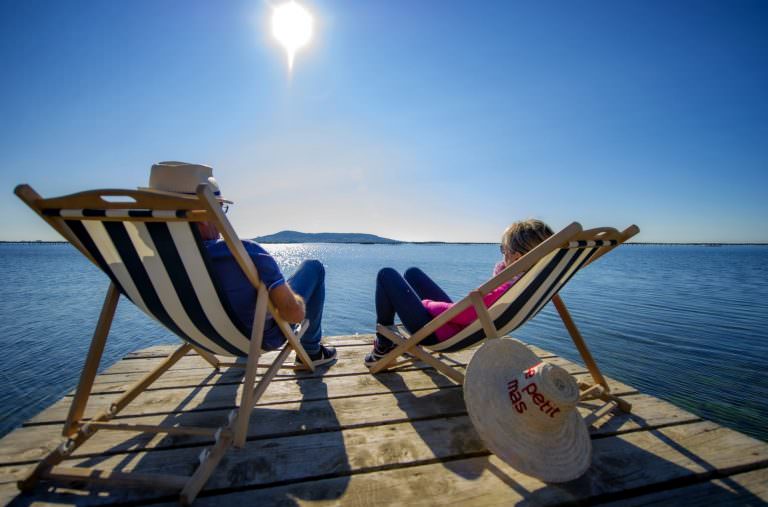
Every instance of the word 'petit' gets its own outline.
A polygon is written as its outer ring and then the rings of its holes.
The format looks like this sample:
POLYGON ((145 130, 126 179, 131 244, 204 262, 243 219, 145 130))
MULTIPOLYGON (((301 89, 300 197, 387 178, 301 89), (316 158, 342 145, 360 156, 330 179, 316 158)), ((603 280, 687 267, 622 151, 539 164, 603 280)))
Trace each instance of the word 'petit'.
MULTIPOLYGON (((519 383, 517 379, 508 382, 508 394, 517 412, 521 414, 525 412, 527 408, 525 401, 523 401, 521 392, 524 392, 528 394, 535 405, 539 407, 541 411, 553 418, 556 413, 561 411, 541 394, 537 392, 537 384, 533 382, 527 385, 521 390, 519 390, 519 383)), ((535 374, 535 368, 531 368, 525 372, 525 378, 532 378, 535 374)))

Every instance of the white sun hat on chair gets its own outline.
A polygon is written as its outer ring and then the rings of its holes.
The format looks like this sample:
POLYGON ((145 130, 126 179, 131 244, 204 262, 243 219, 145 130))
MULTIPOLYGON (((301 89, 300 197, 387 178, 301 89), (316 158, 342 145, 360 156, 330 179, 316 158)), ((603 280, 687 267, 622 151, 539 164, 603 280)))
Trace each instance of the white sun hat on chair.
POLYGON ((542 361, 521 342, 510 338, 500 338, 487 341, 473 356, 467 368, 464 386, 464 397, 470 417, 476 430, 491 452, 521 472, 548 482, 566 482, 581 476, 589 467, 591 459, 591 443, 586 425, 576 409, 579 398, 579 389, 574 379, 562 368, 542 361))
POLYGON ((150 175, 149 186, 140 190, 148 190, 195 195, 198 185, 202 183, 209 184, 214 194, 219 201, 232 204, 232 201, 222 198, 218 183, 213 176, 213 169, 205 165, 173 161, 165 161, 153 164, 150 175))

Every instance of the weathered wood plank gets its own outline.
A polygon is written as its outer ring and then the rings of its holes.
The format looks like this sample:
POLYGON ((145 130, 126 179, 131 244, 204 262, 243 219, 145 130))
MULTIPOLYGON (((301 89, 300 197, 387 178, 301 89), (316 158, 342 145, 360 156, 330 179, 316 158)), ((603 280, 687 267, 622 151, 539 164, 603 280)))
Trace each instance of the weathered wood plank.
MULTIPOLYGON (((164 345, 158 345, 152 346, 126 354, 123 358, 128 360, 166 356, 182 343, 177 340, 164 345)), ((326 337, 323 338, 324 343, 329 343, 337 347, 367 345, 369 346, 373 343, 374 334, 359 334, 357 335, 341 335, 326 337)), ((195 355, 191 351, 190 355, 195 355)))
MULTIPOLYGON (((433 379, 417 372, 408 374, 383 374, 394 378, 389 385, 376 382, 355 383, 351 388, 356 390, 354 397, 332 396, 337 389, 348 394, 350 390, 342 386, 328 385, 315 379, 304 381, 300 386, 296 383, 286 384, 285 396, 281 396, 272 385, 268 390, 264 400, 258 407, 293 410, 290 405, 297 406, 303 403, 309 409, 306 418, 313 419, 320 405, 331 403, 335 407, 337 398, 339 406, 350 406, 350 412, 354 412, 356 404, 366 405, 366 396, 382 396, 371 403, 374 408, 378 401, 392 397, 389 405, 399 404, 404 397, 425 398, 436 391, 436 385, 448 390, 456 390, 456 394, 443 395, 448 399, 455 397, 453 402, 461 396, 460 389, 439 374, 433 379)), ((60 443, 60 423, 51 425, 23 427, 6 436, 0 443, 0 461, 4 463, 32 462, 60 443)), ((220 423, 234 406, 231 396, 220 402, 213 400, 202 400, 202 410, 180 414, 176 412, 140 417, 119 417, 119 421, 152 424, 162 422, 169 424, 180 423, 198 426, 214 426, 220 423)), ((622 422, 609 416, 595 423, 603 432, 628 430, 635 419, 646 419, 648 424, 667 424, 692 420, 690 414, 651 397, 644 397, 633 402, 662 407, 658 410, 643 410, 641 406, 630 416, 622 416, 622 422)), ((123 433, 106 441, 107 445, 120 447, 145 442, 146 438, 137 437, 126 439, 123 433)), ((389 410, 385 406, 374 409, 358 411, 362 418, 368 417, 375 421, 385 421, 389 410)), ((155 413, 137 404, 134 409, 125 411, 139 416, 142 412, 155 413)), ((167 437, 164 444, 173 445, 180 437, 167 437)), ((252 426, 253 436, 259 435, 253 428, 269 428, 266 423, 252 426)), ((436 405, 435 410, 439 413, 445 413, 442 405, 436 405)), ((256 409, 254 418, 262 417, 263 411, 256 409)), ((98 437, 100 441, 106 433, 102 432, 98 437)), ((364 377, 375 381, 374 377, 364 377)))
MULTIPOLYGON (((396 424, 249 442, 244 450, 230 453, 205 486, 208 493, 219 496, 199 499, 202 504, 274 503, 279 499, 293 498, 338 501, 351 505, 433 504, 435 499, 448 498, 453 502, 470 501, 477 505, 501 505, 523 500, 540 505, 553 505, 564 502, 599 500, 622 491, 646 488, 671 481, 694 480, 717 471, 723 474, 739 472, 748 466, 768 466, 768 445, 709 422, 702 422, 593 440, 593 464, 585 476, 567 484, 551 486, 519 473, 486 452, 467 417, 451 417, 412 424, 396 424), (264 487, 277 483, 286 486, 224 494, 228 488, 264 487)), ((112 456, 98 462, 99 468, 117 467, 123 471, 187 474, 195 462, 197 449, 178 449, 136 455, 129 462, 120 456, 112 456)), ((134 501, 151 499, 157 492, 119 490, 104 499, 96 496, 80 498, 81 505, 100 504, 109 501, 134 501)), ((8 499, 13 493, 9 483, 0 490, 8 499)), ((42 490, 37 493, 41 500, 54 501, 55 495, 47 497, 42 490)))
MULTIPOLYGON (((98 376, 94 385, 94 393, 106 389, 116 391, 116 384, 135 382, 144 374, 159 363, 161 359, 140 360, 122 361, 116 365, 107 373, 98 376), (131 365, 142 363, 140 369, 131 365)), ((347 347, 338 350, 338 361, 330 368, 323 368, 314 373, 306 372, 302 373, 301 377, 325 377, 355 374, 369 374, 368 370, 363 363, 363 358, 369 346, 362 347, 347 347)), ((200 379, 214 371, 206 362, 197 356, 186 356, 176 366, 153 385, 153 387, 167 385, 179 386, 180 382, 193 382, 196 386, 200 379)), ((451 357, 457 366, 465 366, 474 352, 467 350, 451 357)), ((291 378, 295 376, 293 370, 285 368, 281 370, 278 378, 291 378)), ((277 354, 269 352, 259 363, 269 363, 277 354)), ((405 370, 424 369, 428 366, 418 362, 417 364, 403 369, 405 370)), ((231 372, 222 369, 223 374, 238 376, 239 368, 230 368, 231 372)), ((557 358, 552 359, 564 364, 568 361, 557 358)), ((292 354, 285 364, 293 364, 292 354)))
MULTIPOLYGON (((157 348, 153 347, 148 355, 140 353, 120 361, 104 372, 110 374, 123 372, 123 370, 134 372, 148 371, 156 365, 159 359, 171 353, 175 348, 171 347, 157 348)), ((364 354, 370 349, 372 340, 344 340, 338 341, 334 339, 326 341, 339 348, 339 357, 354 357, 361 365, 364 354), (348 348, 355 349, 347 352, 348 348)), ((178 364, 183 366, 185 360, 187 366, 192 365, 203 367, 209 367, 206 362, 202 361, 196 354, 190 353, 178 364)), ((464 362, 474 354, 474 349, 467 349, 450 355, 450 357, 459 358, 464 362)), ((274 351, 263 354, 261 358, 274 358, 278 352, 274 351)), ((234 361, 238 358, 219 357, 225 361, 234 361)), ((549 352, 544 354, 553 357, 549 352)))
MULTIPOLYGON (((466 410, 460 388, 443 388, 412 392, 408 391, 361 397, 337 398, 279 405, 263 405, 253 413, 248 431, 249 439, 281 436, 325 430, 342 430, 361 426, 410 421, 453 415, 465 415, 466 410)), ((648 395, 631 395, 626 398, 633 404, 633 412, 629 414, 617 411, 608 414, 594 422, 590 428, 593 435, 609 435, 699 421, 699 417, 648 395)), ((138 448, 165 449, 191 444, 208 445, 212 442, 208 437, 174 435, 170 436, 142 435, 128 432, 102 431, 77 451, 74 456, 86 456, 105 452, 135 452, 138 448)), ((0 446, 0 465, 15 464, 33 464, 62 441, 59 426, 47 425, 21 428, 5 438, 0 446)), ((178 424, 203 427, 215 427, 225 423, 228 410, 194 412, 180 416, 158 415, 120 419, 121 422, 133 424, 178 424)), ((579 404, 579 410, 583 417, 587 417, 603 406, 603 402, 596 400, 579 404)))
MULTIPOLYGON (((366 344, 359 344, 338 348, 338 354, 339 360, 335 366, 346 372, 348 367, 352 367, 352 371, 358 372, 367 371, 363 365, 363 357, 372 345, 366 344)), ((157 365, 164 356, 160 355, 151 357, 127 360, 122 360, 103 372, 105 376, 130 373, 137 375, 149 371, 157 365)), ((203 359, 196 355, 188 354, 173 369, 180 370, 198 368, 208 370, 212 369, 203 359)), ((474 352, 473 350, 466 350, 453 357, 461 358, 461 362, 465 363, 470 359, 474 352)), ((269 362, 276 357, 277 351, 263 354, 259 362, 269 362)), ((235 358, 221 358, 225 361, 230 362, 239 360, 244 362, 244 360, 235 358)), ((289 359, 289 363, 293 363, 293 354, 289 359)))
POLYGON ((747 506, 755 507, 768 505, 768 469, 764 468, 758 470, 733 475, 684 487, 673 488, 644 495, 628 498, 624 498, 604 505, 607 507, 628 507, 682 505, 688 507, 747 506))
MULTIPOLYGON (((323 378, 312 377, 296 380, 271 382, 260 403, 295 402, 306 400, 356 395, 381 394, 391 392, 385 383, 396 377, 405 379, 404 390, 415 390, 427 388, 455 386, 455 384, 441 375, 425 375, 421 370, 401 373, 386 373, 376 377, 369 375, 323 378)), ((190 409, 227 409, 234 408, 241 383, 191 388, 149 390, 142 394, 120 414, 124 417, 153 413, 168 414, 190 409)), ((30 424, 51 423, 57 424, 64 421, 70 400, 66 399, 58 402, 29 421, 30 424)), ((114 399, 115 395, 95 395, 90 399, 86 417, 106 408, 114 399)))
MULTIPOLYGON (((243 371, 239 368, 227 368, 217 372, 198 357, 185 357, 180 362, 180 367, 172 369, 155 382, 149 389, 176 387, 194 387, 203 382, 207 385, 218 384, 225 382, 237 382, 243 371)), ((316 377, 331 378, 329 377, 359 374, 369 374, 368 369, 363 365, 362 358, 367 351, 354 347, 339 350, 339 359, 330 369, 320 369, 313 373, 307 372, 301 373, 301 378, 316 377)), ((124 373, 100 374, 94 382, 93 394, 121 393, 144 375, 145 371, 129 371, 124 373)), ((547 361, 565 368, 573 373, 586 371, 584 367, 558 357, 548 357, 547 361)), ((474 351, 465 351, 451 357, 457 367, 466 365, 474 351)), ((296 376, 292 369, 282 369, 277 375, 276 380, 292 379, 296 376)), ((432 368, 421 362, 403 367, 397 371, 409 371, 432 368)), ((273 355, 264 360, 265 364, 275 356, 273 355)), ((288 364, 293 364, 293 359, 289 357, 288 364)), ((66 395, 73 396, 74 390, 66 395)), ((159 363, 159 360, 153 360, 153 364, 159 363)))
MULTIPOLYGON (((321 506, 342 504, 348 506, 395 506, 400 505, 429 506, 439 504, 466 504, 478 507, 520 505, 557 505, 570 502, 586 505, 593 502, 569 491, 571 485, 538 487, 529 480, 519 480, 505 463, 492 456, 488 459, 482 458, 463 460, 451 463, 456 475, 440 474, 441 464, 412 467, 383 472, 309 482, 280 487, 204 496, 198 499, 197 504, 203 507, 225 507, 247 503, 266 506, 283 504, 289 499, 295 501, 290 505, 309 506, 321 506), (547 494, 546 489, 561 488, 557 495, 547 494), (463 479, 462 475, 478 475, 477 479, 463 479)), ((762 470, 731 476, 721 480, 706 481, 687 488, 665 490, 655 494, 636 497, 630 496, 624 491, 617 491, 615 495, 624 497, 615 503, 603 504, 607 507, 634 507, 646 505, 725 506, 764 506, 767 502, 768 471, 762 470)), ((614 494, 610 492, 594 495, 594 500, 614 494)), ((171 503, 149 505, 171 507, 171 503)))
MULTIPOLYGON (((299 381, 292 377, 273 381, 268 388, 262 400, 263 404, 279 401, 297 401, 311 395, 313 386, 328 385, 326 396, 333 397, 379 393, 385 392, 382 385, 394 378, 404 377, 420 384, 408 384, 407 389, 431 388, 437 386, 451 386, 455 384, 444 376, 429 368, 421 370, 409 370, 398 372, 387 372, 374 376, 367 373, 358 375, 318 377, 314 375, 299 376, 299 381)), ((210 380, 201 387, 190 387, 155 389, 148 389, 120 414, 124 417, 152 413, 171 413, 183 410, 197 409, 202 403, 206 403, 208 408, 225 408, 234 406, 234 401, 241 384, 225 382, 210 385, 217 377, 211 373, 210 380)), ((65 419, 71 399, 67 397, 57 402, 28 421, 25 425, 46 424, 57 424, 65 419)), ((85 414, 86 419, 107 407, 116 398, 116 392, 103 395, 95 394, 90 398, 85 414)), ((638 392, 635 389, 609 379, 613 392, 618 395, 638 392)), ((580 366, 569 363, 564 365, 566 370, 573 372, 578 380, 587 379, 580 366)))
MULTIPOLYGON (((655 484, 676 480, 681 481, 705 477, 715 469, 724 473, 748 464, 761 463, 768 465, 768 446, 726 429, 707 422, 650 432, 633 433, 621 437, 595 440, 592 467, 585 476, 569 483, 550 487, 530 477, 520 474, 494 456, 467 459, 409 467, 324 481, 304 482, 285 489, 292 498, 336 500, 342 490, 344 505, 433 505, 437 499, 448 500, 452 503, 469 502, 473 505, 509 505, 522 501, 527 504, 548 505, 577 501, 584 503, 643 488, 650 488, 655 484), (326 488, 328 482, 335 483, 336 488, 326 488), (397 476, 383 481, 382 476, 391 475, 397 476)), ((272 490, 250 491, 249 502, 260 503, 261 499, 286 497, 272 490)), ((223 505, 222 500, 236 502, 241 493, 201 500, 201 505, 223 505)), ((757 481, 768 478, 768 471, 763 467, 750 479, 757 481)))
MULTIPOLYGON (((375 335, 371 333, 362 333, 364 334, 346 335, 339 335, 323 337, 323 343, 328 343, 336 347, 357 346, 371 346, 373 342, 375 335)), ((150 357, 157 355, 167 355, 173 351, 181 342, 176 343, 170 343, 166 345, 157 345, 129 353, 124 356, 124 359, 132 359, 150 357)), ((536 353, 543 352, 547 355, 555 355, 550 352, 530 344, 527 345, 536 353)))
MULTIPOLYGON (((241 373, 240 368, 233 368, 220 374, 206 366, 193 371, 185 370, 189 365, 183 365, 168 372, 168 381, 162 378, 147 390, 148 394, 160 389, 177 388, 190 390, 202 386, 216 386, 220 388, 238 383, 241 373)), ((355 374, 371 377, 360 358, 364 351, 351 346, 348 351, 340 352, 340 360, 329 369, 319 370, 316 374, 300 373, 301 379, 321 377, 329 380, 334 377, 355 374)), ((141 375, 122 377, 115 375, 97 377, 97 386, 89 403, 90 409, 86 416, 106 406, 108 399, 121 392, 141 375), (104 377, 114 381, 107 386, 103 382, 104 377), (101 392, 107 395, 102 397, 101 392)), ((56 422, 62 419, 61 413, 68 409, 69 399, 66 397, 30 420, 31 424, 56 422)), ((551 357, 548 361, 561 366, 572 373, 584 372, 583 367, 557 357, 551 357)), ((618 393, 636 392, 633 388, 612 380, 612 388, 618 393)), ((398 371, 407 372, 422 369, 432 370, 421 362, 398 371)), ((276 379, 276 383, 287 380, 293 382, 295 377, 293 371, 285 370, 286 374, 276 379)), ((203 365, 203 360, 198 357, 185 357, 181 361, 196 361, 203 365)), ((136 361, 121 361, 121 363, 140 362, 136 361)), ((189 393, 182 393, 182 399, 189 393)), ((466 362, 457 361, 458 365, 466 362)), ((156 402, 152 406, 157 409, 156 402)), ((153 364, 160 359, 153 360, 153 364)), ((139 399, 135 403, 142 403, 139 399)), ((460 356, 456 359, 464 359, 460 356)))
MULTIPOLYGON (((128 353, 120 360, 133 359, 137 359, 166 356, 172 352, 177 347, 176 343, 182 343, 180 342, 171 342, 169 339, 169 343, 165 345, 156 345, 128 353)), ((190 356, 195 352, 189 352, 190 356)))
MULTIPOLYGON (((103 374, 111 374, 131 372, 138 373, 149 371, 158 362, 153 360, 158 360, 172 353, 176 346, 168 345, 151 347, 127 354, 124 359, 103 372, 103 374)), ((324 341, 340 349, 340 353, 346 347, 372 347, 374 335, 370 334, 361 335, 325 337, 324 341)), ((454 358, 465 364, 471 357, 477 347, 450 354, 449 357, 454 358)), ((558 358, 554 354, 533 345, 528 345, 540 358, 558 358)), ((201 360, 193 353, 189 353, 187 358, 197 358, 198 360, 191 363, 203 368, 209 368, 207 364, 201 360)), ((275 357, 276 352, 266 353, 265 358, 275 357)), ((220 358, 226 361, 231 361, 235 358, 220 358)), ((179 365, 184 365, 185 358, 179 365)))
MULTIPOLYGON (((178 343, 153 346, 126 354, 121 361, 126 361, 154 359, 165 357, 171 353, 181 344, 180 340, 178 343)), ((352 347, 371 347, 375 335, 369 334, 362 335, 346 335, 327 337, 323 337, 323 342, 331 344, 335 347, 339 348, 352 347)), ((220 356, 219 359, 226 361, 232 361, 237 358, 220 356)), ((191 352, 187 355, 191 357, 197 356, 195 352, 191 352)), ((276 352, 267 353, 275 356, 276 352)))

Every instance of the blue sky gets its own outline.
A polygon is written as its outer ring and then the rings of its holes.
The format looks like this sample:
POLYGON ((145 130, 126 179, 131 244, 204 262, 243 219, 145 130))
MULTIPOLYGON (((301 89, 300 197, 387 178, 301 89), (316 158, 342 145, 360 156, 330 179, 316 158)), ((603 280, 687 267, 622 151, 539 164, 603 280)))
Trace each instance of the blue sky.
POLYGON ((241 236, 250 237, 280 230, 366 232, 406 240, 497 241, 505 225, 519 218, 538 217, 559 228, 576 219, 586 226, 641 226, 640 241, 768 241, 768 3, 761 1, 480 2, 307 0, 300 2, 316 16, 313 44, 299 53, 290 75, 282 52, 269 34, 269 16, 279 1, 67 1, 6 0, 0 3, 0 186, 7 194, 0 204, 3 226, 0 239, 57 239, 53 232, 10 193, 15 185, 26 181, 46 197, 102 187, 129 188, 146 185, 150 164, 164 159, 211 164, 225 194, 236 201, 230 217, 241 236))

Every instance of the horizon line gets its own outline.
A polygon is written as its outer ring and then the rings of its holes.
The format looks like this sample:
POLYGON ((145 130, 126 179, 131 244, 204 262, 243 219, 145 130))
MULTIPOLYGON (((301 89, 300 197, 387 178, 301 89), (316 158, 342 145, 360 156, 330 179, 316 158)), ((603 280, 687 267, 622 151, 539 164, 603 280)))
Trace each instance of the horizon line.
MULTIPOLYGON (((415 241, 391 240, 386 242, 368 241, 296 241, 290 242, 282 241, 278 242, 264 241, 258 242, 265 244, 357 244, 380 245, 415 244, 476 245, 496 245, 500 243, 496 242, 472 241, 449 241, 435 240, 415 241)), ((621 244, 626 245, 651 246, 655 245, 666 246, 753 246, 768 246, 768 242, 718 242, 704 241, 682 242, 639 241, 629 241, 621 244)), ((65 240, 0 240, 0 244, 70 244, 70 242, 65 240)))

